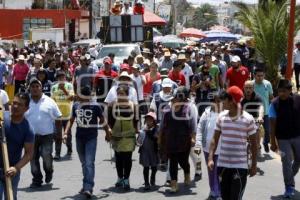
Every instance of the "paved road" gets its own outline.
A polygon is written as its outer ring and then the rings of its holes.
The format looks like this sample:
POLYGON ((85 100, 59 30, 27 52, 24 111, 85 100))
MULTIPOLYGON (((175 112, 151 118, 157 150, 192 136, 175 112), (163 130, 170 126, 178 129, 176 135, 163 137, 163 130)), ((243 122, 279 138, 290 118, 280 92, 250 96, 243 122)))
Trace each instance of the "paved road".
MULTIPOLYGON (((157 184, 161 186, 158 190, 145 193, 142 189, 143 179, 142 168, 138 163, 138 157, 137 150, 134 154, 134 162, 130 181, 132 189, 130 192, 126 193, 114 189, 113 185, 117 179, 114 165, 110 161, 110 152, 109 145, 105 143, 103 133, 98 137, 98 146, 96 158, 96 174, 94 191, 95 197, 92 199, 119 200, 136 199, 159 200, 172 198, 175 199, 203 200, 207 198, 209 191, 206 170, 204 172, 203 180, 196 183, 190 189, 186 188, 181 184, 180 187, 181 192, 174 196, 169 195, 165 192, 168 188, 162 186, 165 181, 165 173, 158 171, 157 178, 157 184)), ((35 190, 30 189, 31 178, 29 164, 22 172, 18 196, 20 200, 57 200, 62 199, 75 200, 86 199, 77 193, 81 187, 81 181, 82 179, 80 163, 76 152, 74 152, 71 159, 65 158, 61 161, 54 163, 54 176, 52 185, 44 185, 41 189, 35 190)), ((271 156, 266 155, 264 162, 259 163, 260 168, 264 171, 264 175, 259 175, 253 178, 248 179, 248 182, 244 197, 245 200, 277 200, 282 199, 281 195, 283 191, 283 180, 281 172, 281 164, 277 155, 271 153, 271 156)), ((296 182, 298 191, 300 191, 300 175, 298 175, 296 182)), ((182 169, 179 173, 179 182, 183 181, 182 169)), ((298 192, 294 199, 300 199, 300 193, 298 192)), ((64 147, 63 154, 67 151, 64 147)), ((205 168, 204 163, 202 168, 205 168)), ((192 166, 192 172, 194 171, 192 166)))

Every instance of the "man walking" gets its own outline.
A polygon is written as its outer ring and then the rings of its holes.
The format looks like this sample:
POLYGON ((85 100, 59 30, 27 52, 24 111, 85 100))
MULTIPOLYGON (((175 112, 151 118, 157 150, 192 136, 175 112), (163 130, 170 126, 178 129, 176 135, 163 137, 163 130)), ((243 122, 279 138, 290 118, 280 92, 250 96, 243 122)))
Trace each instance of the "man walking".
POLYGON ((42 93, 42 85, 39 80, 34 78, 30 82, 29 88, 31 96, 31 99, 29 109, 26 114, 26 117, 33 127, 35 135, 35 140, 33 160, 31 162, 31 172, 33 176, 31 187, 34 188, 41 187, 43 180, 43 176, 41 171, 40 166, 39 158, 42 157, 43 162, 43 166, 45 173, 45 182, 50 183, 52 179, 53 173, 53 159, 52 155, 53 147, 53 140, 54 130, 56 130, 58 134, 62 135, 61 130, 62 132, 61 120, 59 119, 62 115, 57 105, 54 100, 42 93), (56 128, 54 129, 54 123, 56 128))
POLYGON ((29 123, 27 119, 24 118, 24 113, 28 110, 29 106, 30 99, 28 95, 24 93, 18 93, 14 98, 12 103, 11 112, 11 116, 4 117, 4 122, 7 144, 10 167, 4 175, 2 154, 0 154, 0 199, 2 199, 5 192, 5 177, 3 176, 8 176, 12 178, 12 184, 14 200, 17 200, 17 191, 18 185, 20 178, 20 171, 32 158, 34 146, 34 135, 33 130, 29 123), (24 156, 21 155, 24 148, 24 156))
POLYGON ((275 152, 280 152, 282 164, 284 181, 285 185, 285 189, 284 198, 292 198, 295 193, 295 176, 299 170, 300 164, 300 115, 299 117, 300 109, 300 96, 296 94, 292 95, 292 84, 287 80, 280 80, 278 87, 278 97, 275 98, 271 104, 269 112, 271 132, 271 150, 275 152))
MULTIPOLYGON (((74 93, 73 86, 72 84, 66 81, 66 76, 65 72, 61 71, 57 71, 56 77, 57 81, 57 83, 51 87, 51 95, 52 99, 56 102, 62 114, 62 125, 64 130, 66 129, 67 123, 70 117, 71 117, 71 113, 72 101, 74 97, 74 93)), ((58 135, 60 131, 58 131, 56 136, 55 134, 55 153, 54 160, 60 160, 61 156, 62 139, 62 135, 58 135)), ((72 136, 70 133, 68 136, 66 146, 67 144, 67 155, 71 156, 72 152, 72 136)))
POLYGON ((272 85, 269 81, 265 80, 265 73, 263 69, 259 68, 255 68, 254 71, 254 78, 255 76, 254 83, 254 90, 257 95, 260 96, 261 99, 263 103, 264 110, 263 125, 265 134, 263 143, 265 152, 268 153, 269 151, 270 135, 269 126, 269 122, 268 118, 270 101, 274 98, 273 96, 273 92, 272 85))
POLYGON ((243 91, 236 86, 234 86, 229 88, 222 98, 225 111, 220 114, 217 120, 214 137, 211 143, 208 162, 208 169, 213 170, 215 164, 213 158, 219 142, 219 138, 221 141, 220 154, 217 163, 221 189, 221 195, 223 200, 241 200, 246 186, 248 171, 248 163, 247 142, 249 139, 252 157, 252 162, 250 170, 250 178, 256 174, 256 169, 257 159, 256 161, 257 151, 256 128, 254 118, 249 113, 242 111, 240 103, 243 97, 243 91))

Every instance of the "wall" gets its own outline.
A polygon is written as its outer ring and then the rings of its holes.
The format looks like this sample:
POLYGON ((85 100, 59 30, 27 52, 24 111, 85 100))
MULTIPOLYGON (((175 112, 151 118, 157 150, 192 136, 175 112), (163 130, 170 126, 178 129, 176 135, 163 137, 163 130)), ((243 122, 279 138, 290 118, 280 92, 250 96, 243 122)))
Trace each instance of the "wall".
POLYGON ((23 19, 26 18, 51 18, 53 22, 53 28, 64 28, 65 26, 65 22, 69 19, 80 19, 81 16, 80 11, 76 10, 37 10, 39 9, 33 10, 18 10, 4 9, 0 9, 0 37, 3 39, 22 39, 23 37, 23 19), (8 19, 13 19, 13 24, 11 20, 6 20, 8 19))
POLYGON ((1 8, 3 8, 4 3, 5 4, 5 8, 10 9, 30 9, 33 2, 33 0, 2 0, 2 4, 3 3, 1 8))

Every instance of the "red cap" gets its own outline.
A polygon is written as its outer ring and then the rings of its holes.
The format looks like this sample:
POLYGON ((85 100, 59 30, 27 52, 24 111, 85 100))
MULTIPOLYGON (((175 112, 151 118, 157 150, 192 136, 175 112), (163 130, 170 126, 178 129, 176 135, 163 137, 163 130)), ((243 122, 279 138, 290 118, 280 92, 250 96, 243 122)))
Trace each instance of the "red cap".
POLYGON ((104 64, 108 64, 111 65, 112 63, 112 62, 111 58, 108 57, 104 59, 103 62, 104 64))
POLYGON ((243 92, 240 88, 236 86, 233 86, 227 89, 227 93, 233 98, 234 102, 238 104, 238 102, 239 104, 244 96, 243 92))
POLYGON ((120 65, 121 70, 130 70, 130 68, 128 64, 124 63, 120 65))

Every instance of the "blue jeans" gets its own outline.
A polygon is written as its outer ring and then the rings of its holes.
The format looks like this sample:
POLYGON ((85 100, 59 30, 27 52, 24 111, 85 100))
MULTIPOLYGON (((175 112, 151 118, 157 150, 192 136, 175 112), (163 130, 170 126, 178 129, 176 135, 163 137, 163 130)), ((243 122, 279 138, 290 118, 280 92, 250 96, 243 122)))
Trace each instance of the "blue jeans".
POLYGON ((263 121, 264 119, 263 125, 265 133, 264 138, 263 144, 264 142, 264 144, 268 144, 270 141, 270 134, 269 129, 270 131, 269 126, 270 128, 269 122, 270 124, 268 115, 264 115, 263 121))
MULTIPOLYGON (((20 180, 20 172, 16 174, 12 179, 12 184, 14 200, 17 200, 17 192, 18 184, 20 180)), ((5 181, 4 177, 3 170, 1 170, 1 174, 0 187, 0 200, 5 199, 6 199, 6 192, 5 181)))
POLYGON ((96 152, 97 144, 97 138, 94 138, 87 141, 83 141, 77 138, 76 139, 76 146, 78 155, 82 166, 83 180, 83 190, 85 191, 87 190, 92 191, 94 186, 95 168, 95 163, 94 165, 96 152))

